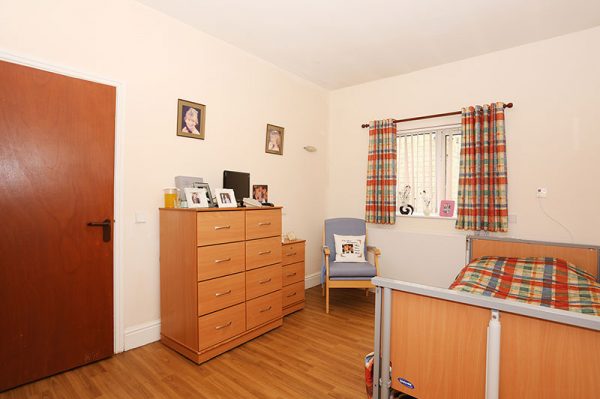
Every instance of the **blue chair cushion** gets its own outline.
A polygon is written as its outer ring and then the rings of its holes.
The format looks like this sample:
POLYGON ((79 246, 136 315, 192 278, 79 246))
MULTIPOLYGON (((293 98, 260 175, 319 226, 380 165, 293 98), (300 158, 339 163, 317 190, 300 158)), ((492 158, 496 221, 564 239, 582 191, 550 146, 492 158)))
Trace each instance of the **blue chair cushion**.
POLYGON ((366 280, 376 276, 376 270, 375 266, 367 262, 330 262, 330 271, 329 273, 330 279, 366 280))

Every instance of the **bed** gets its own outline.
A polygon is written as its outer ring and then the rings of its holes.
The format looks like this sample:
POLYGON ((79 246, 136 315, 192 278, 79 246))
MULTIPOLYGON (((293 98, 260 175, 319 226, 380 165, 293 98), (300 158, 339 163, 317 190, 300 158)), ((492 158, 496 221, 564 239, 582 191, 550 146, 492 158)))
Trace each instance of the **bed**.
POLYGON ((377 277, 372 280, 376 288, 374 379, 373 398, 389 398, 390 388, 421 399, 436 398, 600 398, 600 304, 589 300, 590 295, 597 299, 600 260, 600 247, 483 237, 467 237, 467 263, 475 262, 461 271, 451 290, 377 277), (484 276, 490 270, 511 269, 511 273, 519 278, 518 284, 510 285, 497 273, 484 276), (555 285, 574 284, 563 293, 547 293, 549 279, 555 285), (530 291, 540 291, 538 303, 529 303, 530 291), (541 263, 541 277, 530 270, 537 263, 541 263), (551 278, 549 270, 554 270, 557 278, 551 278))

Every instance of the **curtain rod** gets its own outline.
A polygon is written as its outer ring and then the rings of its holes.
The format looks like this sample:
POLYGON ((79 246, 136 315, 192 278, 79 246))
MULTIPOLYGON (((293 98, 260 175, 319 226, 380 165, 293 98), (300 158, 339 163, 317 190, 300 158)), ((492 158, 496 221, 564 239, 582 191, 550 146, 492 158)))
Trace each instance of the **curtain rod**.
MULTIPOLYGON (((438 114, 434 114, 430 115, 415 117, 403 119, 396 119, 392 122, 397 123, 419 120, 441 117, 456 115, 461 115, 463 111, 454 111, 456 112, 451 112, 438 114)), ((504 103, 504 108, 512 108, 514 103, 510 102, 505 104, 504 103)), ((367 128, 371 126, 368 124, 361 124, 362 128, 367 128)))

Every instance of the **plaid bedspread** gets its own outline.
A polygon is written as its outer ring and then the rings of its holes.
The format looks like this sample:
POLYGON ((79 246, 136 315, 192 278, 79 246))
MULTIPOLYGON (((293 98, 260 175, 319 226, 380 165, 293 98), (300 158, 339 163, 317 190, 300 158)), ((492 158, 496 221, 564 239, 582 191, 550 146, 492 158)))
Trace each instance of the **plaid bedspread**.
POLYGON ((555 258, 519 258, 489 257, 485 256, 475 260, 463 268, 450 287, 450 289, 499 298, 508 299, 560 309, 600 316, 600 286, 591 275, 579 269, 564 260, 555 258))

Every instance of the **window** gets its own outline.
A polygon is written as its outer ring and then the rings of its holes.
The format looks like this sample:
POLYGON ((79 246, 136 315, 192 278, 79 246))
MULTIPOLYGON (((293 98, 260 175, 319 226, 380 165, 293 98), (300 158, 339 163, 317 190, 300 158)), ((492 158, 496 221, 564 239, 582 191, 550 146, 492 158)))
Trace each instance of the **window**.
POLYGON ((397 140, 398 149, 397 176, 397 187, 398 191, 397 202, 398 206, 405 202, 413 206, 416 214, 424 214, 425 200, 430 199, 431 213, 437 213, 441 199, 457 200, 460 155, 461 133, 460 126, 442 129, 422 129, 399 132, 397 140))

